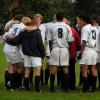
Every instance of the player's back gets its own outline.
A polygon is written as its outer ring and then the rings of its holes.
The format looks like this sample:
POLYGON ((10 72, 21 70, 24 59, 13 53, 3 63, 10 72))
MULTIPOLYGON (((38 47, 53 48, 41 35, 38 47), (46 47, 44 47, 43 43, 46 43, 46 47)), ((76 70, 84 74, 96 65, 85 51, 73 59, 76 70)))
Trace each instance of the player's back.
POLYGON ((63 22, 57 22, 53 24, 50 29, 51 39, 52 41, 53 39, 53 47, 59 47, 63 48, 64 47, 68 47, 68 42, 72 41, 72 35, 70 27, 63 22))

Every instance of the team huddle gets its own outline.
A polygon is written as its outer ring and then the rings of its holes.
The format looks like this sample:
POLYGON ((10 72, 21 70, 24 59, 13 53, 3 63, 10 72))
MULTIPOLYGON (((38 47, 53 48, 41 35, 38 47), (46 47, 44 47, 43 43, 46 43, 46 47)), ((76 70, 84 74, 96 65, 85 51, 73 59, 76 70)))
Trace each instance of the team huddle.
POLYGON ((32 86, 34 85, 34 90, 39 93, 41 93, 42 92, 41 87, 45 87, 48 88, 49 80, 49 76, 50 78, 50 89, 51 93, 56 91, 55 86, 55 75, 57 75, 57 85, 60 90, 67 92, 69 92, 69 90, 75 90, 76 88, 75 64, 77 60, 80 62, 80 81, 79 85, 83 86, 82 87, 81 92, 88 92, 86 91, 94 92, 96 89, 97 78, 97 74, 98 72, 99 89, 100 87, 100 43, 100 20, 99 16, 89 16, 86 14, 81 14, 76 17, 77 23, 71 24, 71 22, 67 20, 63 14, 63 12, 58 12, 54 15, 53 20, 52 22, 45 23, 41 23, 43 18, 41 14, 38 14, 34 15, 33 19, 30 18, 22 15, 20 12, 17 12, 13 14, 13 18, 6 24, 4 29, 5 33, 3 36, 4 42, 4 52, 6 57, 7 63, 7 70, 5 73, 5 88, 11 90, 11 91, 23 89, 24 90, 30 91, 32 86), (45 70, 44 70, 43 66, 45 66, 45 70), (33 85, 33 80, 34 78, 34 83, 33 85), (33 73, 34 73, 34 77, 33 78, 33 73))

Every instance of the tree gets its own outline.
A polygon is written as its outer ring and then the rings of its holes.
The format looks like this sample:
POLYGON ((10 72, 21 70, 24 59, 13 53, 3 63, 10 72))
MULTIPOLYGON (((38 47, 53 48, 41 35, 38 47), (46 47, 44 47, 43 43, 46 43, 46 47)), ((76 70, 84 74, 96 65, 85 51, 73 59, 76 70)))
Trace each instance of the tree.
POLYGON ((88 14, 96 14, 97 6, 96 2, 100 0, 76 0, 75 6, 75 10, 76 14, 83 12, 87 13, 88 14))

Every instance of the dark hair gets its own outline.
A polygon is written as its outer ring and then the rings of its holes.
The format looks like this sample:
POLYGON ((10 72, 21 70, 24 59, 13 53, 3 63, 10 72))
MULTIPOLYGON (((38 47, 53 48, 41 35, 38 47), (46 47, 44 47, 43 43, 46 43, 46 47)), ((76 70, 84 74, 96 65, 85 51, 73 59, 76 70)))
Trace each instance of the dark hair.
POLYGON ((23 17, 23 14, 19 14, 15 16, 14 15, 14 20, 18 20, 21 21, 23 17))
POLYGON ((60 11, 56 13, 56 18, 58 21, 62 21, 64 17, 64 16, 63 12, 60 11))
POLYGON ((91 21, 94 20, 96 21, 96 24, 97 22, 100 26, 100 16, 94 15, 91 17, 91 21))
POLYGON ((79 17, 78 18, 82 19, 84 21, 88 24, 89 24, 91 20, 90 19, 90 15, 88 14, 81 14, 77 16, 79 17))

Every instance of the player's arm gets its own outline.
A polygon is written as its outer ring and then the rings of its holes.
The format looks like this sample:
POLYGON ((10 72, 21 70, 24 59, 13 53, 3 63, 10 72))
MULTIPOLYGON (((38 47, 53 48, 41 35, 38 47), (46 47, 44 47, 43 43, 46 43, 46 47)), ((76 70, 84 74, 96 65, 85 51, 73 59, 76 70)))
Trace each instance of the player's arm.
POLYGON ((75 30, 76 41, 77 45, 77 50, 78 52, 81 48, 81 40, 79 35, 77 31, 75 30))
POLYGON ((42 38, 41 34, 39 30, 36 30, 37 34, 37 38, 38 44, 37 42, 39 50, 42 58, 44 58, 46 53, 45 54, 45 49, 42 38))
POLYGON ((84 40, 83 39, 80 51, 81 55, 85 49, 86 45, 86 41, 84 40))
POLYGON ((88 31, 86 29, 82 29, 82 33, 81 40, 82 42, 80 52, 78 56, 77 55, 77 59, 81 59, 82 57, 82 55, 85 49, 87 41, 88 41, 89 35, 88 31))
POLYGON ((6 41, 8 44, 16 46, 17 45, 21 44, 22 36, 23 33, 20 33, 19 35, 15 37, 11 40, 10 41, 6 41))
POLYGON ((12 20, 10 21, 5 25, 4 30, 6 32, 8 32, 10 28, 10 26, 11 28, 13 24, 16 24, 21 22, 14 20, 16 21, 12 20))
POLYGON ((73 33, 71 32, 73 32, 70 26, 67 25, 67 29, 68 33, 67 41, 69 46, 69 52, 71 48, 71 44, 74 40, 73 33))

